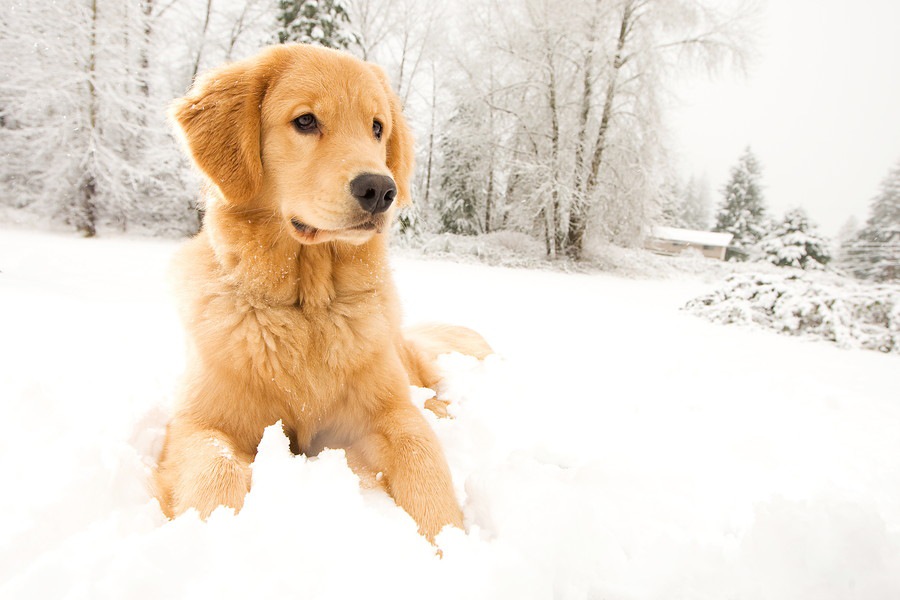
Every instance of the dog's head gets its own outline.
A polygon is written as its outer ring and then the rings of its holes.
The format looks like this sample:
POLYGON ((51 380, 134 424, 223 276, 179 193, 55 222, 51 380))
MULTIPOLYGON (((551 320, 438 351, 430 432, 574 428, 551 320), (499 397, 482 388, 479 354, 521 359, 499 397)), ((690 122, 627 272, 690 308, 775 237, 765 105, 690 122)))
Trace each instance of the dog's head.
POLYGON ((303 245, 335 240, 361 244, 386 227, 394 207, 410 203, 410 181, 413 169, 413 141, 399 104, 382 69, 341 52, 304 45, 282 45, 269 48, 253 58, 218 68, 197 79, 187 96, 175 102, 170 113, 183 132, 188 150, 201 170, 220 191, 225 202, 239 209, 271 211, 293 237, 303 245))

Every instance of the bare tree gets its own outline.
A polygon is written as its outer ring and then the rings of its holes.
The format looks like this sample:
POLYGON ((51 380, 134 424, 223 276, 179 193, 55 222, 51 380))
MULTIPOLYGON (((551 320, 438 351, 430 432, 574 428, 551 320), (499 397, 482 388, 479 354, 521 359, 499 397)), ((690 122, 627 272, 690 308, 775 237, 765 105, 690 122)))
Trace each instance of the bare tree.
POLYGON ((357 52, 363 60, 374 60, 378 52, 396 31, 394 20, 398 12, 395 0, 349 0, 346 5, 356 37, 352 50, 357 52))

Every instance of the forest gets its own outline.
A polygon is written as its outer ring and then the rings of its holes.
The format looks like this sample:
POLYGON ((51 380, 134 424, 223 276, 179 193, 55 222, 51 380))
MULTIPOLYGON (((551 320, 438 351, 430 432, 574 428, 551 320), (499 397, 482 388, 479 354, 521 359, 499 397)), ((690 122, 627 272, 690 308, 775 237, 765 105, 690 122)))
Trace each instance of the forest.
MULTIPOLYGON (((399 233, 412 245, 435 236, 504 236, 506 245, 536 247, 548 259, 583 260, 599 245, 639 246, 655 224, 735 233, 732 259, 769 258, 783 245, 784 232, 808 227, 805 218, 786 214, 784 222, 766 213, 762 196, 735 201, 735 173, 726 189, 711 193, 705 180, 679 175, 666 125, 675 82, 686 73, 718 74, 743 69, 754 48, 753 28, 761 8, 750 0, 723 3, 704 0, 576 0, 561 5, 550 0, 466 1, 446 5, 425 0, 82 0, 71 2, 17 1, 0 18, 0 47, 5 57, 0 85, 1 220, 78 231, 88 236, 109 231, 168 236, 192 235, 203 223, 197 181, 165 118, 167 104, 185 93, 200 70, 247 56, 266 44, 300 41, 343 49, 387 68, 417 137, 416 207, 398 218, 399 233)), ((852 272, 863 273, 872 252, 887 254, 888 272, 874 278, 891 279, 897 275, 897 196, 886 222, 873 205, 873 222, 846 234, 839 252, 852 272)), ((815 264, 827 264, 830 241, 815 239, 822 247, 815 264)), ((754 158, 749 148, 734 169, 745 172, 754 158)), ((759 178, 759 165, 751 165, 751 176, 759 178)))

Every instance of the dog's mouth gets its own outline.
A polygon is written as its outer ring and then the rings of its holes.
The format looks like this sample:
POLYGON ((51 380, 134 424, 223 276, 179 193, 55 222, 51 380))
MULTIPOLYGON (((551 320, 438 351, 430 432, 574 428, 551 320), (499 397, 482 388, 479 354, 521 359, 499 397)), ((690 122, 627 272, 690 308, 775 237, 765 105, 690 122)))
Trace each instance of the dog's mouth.
POLYGON ((367 220, 339 229, 332 230, 320 229, 311 226, 294 217, 290 221, 294 232, 302 243, 315 243, 322 242, 344 237, 349 233, 352 238, 356 232, 364 234, 370 232, 381 233, 383 226, 383 220, 376 218, 367 220))

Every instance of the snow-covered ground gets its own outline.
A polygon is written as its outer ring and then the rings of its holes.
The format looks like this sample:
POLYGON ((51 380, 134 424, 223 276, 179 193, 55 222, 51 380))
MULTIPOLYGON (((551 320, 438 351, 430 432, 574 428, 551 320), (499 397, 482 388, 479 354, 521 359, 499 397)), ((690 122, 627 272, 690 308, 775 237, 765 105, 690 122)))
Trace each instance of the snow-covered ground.
POLYGON ((416 532, 414 522, 383 493, 360 490, 340 451, 327 451, 314 460, 290 456, 282 433, 267 431, 254 470, 254 488, 239 516, 220 508, 206 524, 189 514, 167 523, 146 488, 183 361, 182 340, 165 277, 174 242, 97 239, 0 230, 0 592, 2 598, 275 598, 756 599, 897 599, 900 595, 900 362, 899 357, 707 322, 680 310, 686 301, 711 289, 699 279, 636 280, 605 276, 507 269, 400 258, 394 265, 409 321, 440 320, 470 325, 484 333, 499 354, 481 363, 454 355, 443 359, 454 419, 433 422, 445 447, 466 517, 467 532, 445 531, 438 539, 443 559, 416 532))

